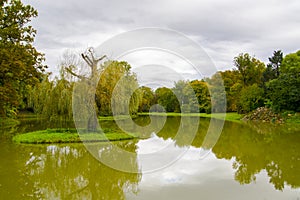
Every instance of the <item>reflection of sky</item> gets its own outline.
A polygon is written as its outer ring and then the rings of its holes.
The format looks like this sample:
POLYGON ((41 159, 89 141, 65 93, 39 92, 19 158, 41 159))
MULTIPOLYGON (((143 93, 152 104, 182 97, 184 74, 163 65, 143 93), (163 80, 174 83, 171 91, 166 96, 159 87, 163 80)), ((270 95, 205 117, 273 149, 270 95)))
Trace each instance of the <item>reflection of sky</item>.
POLYGON ((174 141, 170 139, 164 140, 153 134, 151 138, 144 140, 140 140, 137 145, 138 147, 137 151, 138 155, 139 164, 143 173, 148 173, 154 171, 159 170, 168 166, 181 157, 187 149, 188 148, 177 148, 175 143, 174 141))
MULTIPOLYGON (((182 157, 170 166, 166 168, 150 173, 145 173, 142 175, 142 179, 139 185, 139 190, 138 194, 127 193, 127 199, 140 199, 144 200, 151 199, 178 200, 187 199, 208 199, 237 200, 244 199, 248 200, 259 199, 297 199, 300 194, 295 191, 291 191, 290 187, 285 187, 284 192, 278 191, 274 191, 273 185, 269 183, 269 178, 265 171, 260 172, 257 176, 256 182, 246 185, 241 186, 238 182, 234 180, 234 171, 232 168, 232 164, 234 160, 217 159, 213 153, 208 154, 205 158, 201 159, 200 154, 202 149, 198 148, 190 147, 182 157)), ((153 150, 160 150, 166 146, 170 146, 163 155, 159 155, 151 158, 157 160, 143 160, 139 159, 139 161, 142 166, 150 164, 153 162, 158 162, 166 160, 166 156, 173 157, 170 154, 181 152, 173 149, 180 149, 174 145, 169 145, 173 142, 169 139, 164 143, 162 139, 158 138, 157 136, 153 136, 153 138, 148 141, 139 142, 138 147, 138 154, 155 154, 153 150)))

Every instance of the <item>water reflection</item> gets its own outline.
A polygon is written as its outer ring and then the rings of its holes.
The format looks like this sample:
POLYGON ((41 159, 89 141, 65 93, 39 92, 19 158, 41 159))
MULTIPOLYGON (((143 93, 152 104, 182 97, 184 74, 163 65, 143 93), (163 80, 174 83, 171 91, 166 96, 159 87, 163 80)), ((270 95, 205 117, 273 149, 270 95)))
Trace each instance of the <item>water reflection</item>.
POLYGON ((289 185, 293 188, 300 188, 300 180, 299 176, 300 172, 300 153, 299 149, 300 145, 300 132, 289 132, 284 131, 285 126, 272 130, 274 131, 268 134, 261 131, 258 133, 254 132, 248 125, 237 125, 233 123, 227 123, 227 127, 225 128, 219 141, 213 149, 213 151, 218 158, 223 158, 230 159, 234 157, 235 161, 232 168, 236 169, 235 176, 235 180, 239 181, 242 184, 246 184, 256 180, 256 175, 263 170, 267 171, 269 177, 269 181, 276 189, 281 190, 283 189, 285 185, 289 185))
MULTIPOLYGON (((23 176, 22 179, 27 188, 23 194, 23 198, 46 199, 125 199, 124 193, 130 191, 136 194, 137 190, 137 186, 141 178, 141 174, 126 173, 117 171, 102 164, 88 153, 84 146, 80 144, 69 146, 56 145, 33 147, 23 146, 23 150, 24 160, 20 161, 23 176)), ((119 143, 118 145, 128 151, 134 151, 136 145, 134 141, 119 143)), ((102 148, 104 149, 98 149, 104 154, 109 154, 109 148, 102 148)), ((135 162, 126 162, 127 166, 129 163, 134 168, 138 167, 135 159, 135 162)))
MULTIPOLYGON (((300 131, 297 129, 291 129, 283 125, 279 126, 275 126, 263 124, 242 124, 226 122, 220 138, 212 150, 218 159, 234 160, 232 167, 235 171, 234 179, 241 184, 248 184, 256 181, 256 177, 261 171, 266 171, 269 177, 269 182, 278 190, 283 190, 286 184, 296 189, 300 187, 300 153, 299 149, 300 145, 300 131)), ((180 137, 176 137, 179 127, 180 117, 168 117, 166 125, 157 135, 165 140, 172 139, 178 147, 183 147, 190 146, 202 149, 209 149, 208 146, 215 141, 215 136, 206 137, 208 128, 210 120, 205 119, 201 119, 198 131, 194 140, 190 144, 189 132, 194 122, 192 117, 189 120, 190 126, 186 123, 186 133, 180 137), (207 140, 204 142, 205 136, 207 140)), ((141 118, 138 122, 141 123, 141 118)))
MULTIPOLYGON (((280 126, 267 126, 263 124, 240 124, 227 122, 220 137, 214 147, 210 149, 218 135, 211 134, 207 138, 207 131, 210 123, 210 119, 201 119, 200 124, 192 117, 188 117, 182 126, 180 117, 168 117, 165 126, 160 130, 156 130, 156 125, 161 126, 161 117, 153 117, 149 130, 137 129, 126 125, 126 119, 122 122, 129 132, 142 132, 145 140, 113 143, 123 149, 136 155, 128 159, 112 151, 111 144, 106 143, 94 145, 89 143, 89 148, 94 150, 98 156, 114 161, 135 171, 139 171, 143 163, 149 166, 153 160, 163 163, 168 156, 173 159, 180 150, 190 147, 190 149, 178 164, 152 174, 126 173, 115 170, 102 164, 88 152, 83 144, 61 145, 16 145, 11 143, 11 136, 18 133, 48 128, 55 125, 35 120, 23 121, 20 125, 0 130, 0 157, 1 161, 0 168, 0 197, 6 199, 126 199, 129 193, 137 194, 130 197, 139 199, 141 194, 140 188, 146 183, 152 188, 148 191, 158 190, 162 187, 174 188, 169 191, 179 198, 180 189, 189 188, 183 191, 190 192, 190 188, 195 188, 195 195, 200 195, 199 191, 205 192, 208 187, 204 186, 211 184, 210 193, 216 187, 223 188, 224 192, 234 187, 231 182, 225 182, 224 175, 229 176, 231 181, 242 188, 244 184, 254 183, 266 175, 271 187, 281 191, 287 188, 300 188, 300 130, 292 127, 280 126), (147 161, 141 159, 141 155, 148 154, 161 149, 165 145, 169 145, 171 150, 147 161), (213 152, 202 163, 200 154, 205 150, 213 152), (194 139, 191 133, 195 127, 196 124, 198 129, 194 139), (145 180, 150 180, 150 184, 145 182, 145 180), (182 130, 181 134, 177 134, 179 130, 182 130)), ((103 121, 100 125, 104 128, 118 128, 114 121, 103 121)), ((135 119, 137 124, 142 125, 150 124, 149 118, 145 117, 135 119)), ((64 123, 58 126, 65 127, 64 123)), ((148 194, 147 198, 154 195, 148 194)), ((274 191, 273 196, 278 195, 274 191)), ((238 195, 243 196, 242 192, 238 195)))

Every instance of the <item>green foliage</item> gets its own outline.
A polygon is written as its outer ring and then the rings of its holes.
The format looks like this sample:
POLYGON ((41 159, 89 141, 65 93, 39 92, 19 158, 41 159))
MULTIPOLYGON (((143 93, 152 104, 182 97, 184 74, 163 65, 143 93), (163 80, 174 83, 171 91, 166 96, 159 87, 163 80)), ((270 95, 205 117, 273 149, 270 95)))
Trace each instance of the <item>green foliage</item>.
POLYGON ((191 81, 190 84, 193 89, 196 96, 198 102, 197 103, 198 108, 195 110, 192 109, 191 112, 204 112, 209 113, 211 108, 211 103, 210 94, 209 92, 207 83, 205 81, 193 80, 195 81, 191 81))
POLYGON ((296 111, 300 112, 300 55, 300 51, 287 55, 283 60, 278 79, 271 80, 267 85, 269 99, 272 101, 272 108, 277 111, 290 110, 296 111))
POLYGON ((286 55, 283 60, 280 69, 280 73, 287 74, 295 74, 293 75, 297 78, 299 77, 300 67, 300 50, 297 51, 297 52, 286 55))
POLYGON ((263 82, 267 82, 271 80, 279 77, 280 71, 280 67, 283 60, 283 54, 280 49, 276 51, 275 50, 272 57, 269 57, 269 62, 270 62, 267 66, 266 70, 265 71, 263 74, 263 82))
POLYGON ((13 0, 2 1, 0 13, 0 116, 10 115, 14 115, 17 107, 23 103, 27 89, 27 85, 34 85, 39 81, 46 67, 41 64, 44 59, 43 54, 39 53, 32 44, 36 33, 32 26, 28 25, 32 17, 37 17, 37 11, 29 5, 23 5, 21 1, 13 0))
POLYGON ((50 81, 46 77, 45 80, 34 87, 31 91, 28 100, 28 106, 32 108, 36 114, 40 115, 41 117, 45 117, 49 119, 59 119, 59 118, 63 119, 68 120, 72 119, 72 98, 73 86, 74 84, 69 82, 64 79, 57 79, 54 81, 50 81))
POLYGON ((211 98, 211 106, 212 104, 211 112, 219 112, 221 113, 226 112, 226 93, 224 89, 224 86, 222 77, 220 73, 221 72, 217 72, 209 79, 207 79, 209 89, 211 98))
MULTIPOLYGON (((188 113, 192 112, 196 113, 201 112, 211 113, 211 100, 208 85, 205 81, 201 80, 187 81, 179 80, 181 81, 175 82, 174 88, 165 88, 167 87, 158 88, 155 92, 155 96, 157 103, 164 107, 167 112, 175 112, 188 113)), ((164 110, 155 110, 161 112, 164 110)))
POLYGON ((234 58, 234 64, 240 73, 242 80, 243 86, 247 86, 257 83, 255 84, 261 85, 262 81, 262 75, 265 69, 265 64, 255 58, 250 56, 248 53, 244 53, 246 54, 241 54, 238 56, 234 58))
POLYGON ((238 104, 238 112, 241 113, 247 113, 255 109, 264 105, 264 100, 263 96, 265 91, 256 84, 253 84, 253 85, 243 88, 240 93, 240 98, 238 104))
POLYGON ((275 72, 276 73, 276 77, 280 76, 279 75, 279 69, 281 64, 283 60, 283 52, 282 54, 281 50, 277 50, 279 51, 274 51, 273 56, 269 58, 270 64, 268 65, 272 66, 272 68, 275 72))
POLYGON ((10 118, 6 118, 2 119, 0 117, 0 127, 3 128, 8 127, 12 127, 17 125, 20 124, 20 121, 19 121, 15 119, 10 118))
MULTIPOLYGON (((158 104, 159 104, 165 108, 166 112, 180 112, 180 104, 177 99, 176 96, 171 89, 164 87, 156 89, 155 94, 156 99, 158 104)), ((163 110, 155 110, 160 112, 163 110)))
MULTIPOLYGON (((180 112, 187 113, 193 110, 197 109, 197 105, 198 105, 196 97, 195 99, 195 95, 194 91, 191 87, 188 81, 179 80, 178 82, 175 82, 175 86, 172 89, 172 90, 176 97, 179 103, 178 107, 176 107, 174 111, 176 112, 180 112), (181 107, 181 108, 179 107, 180 105, 181 107)), ((198 112, 198 111, 199 110, 195 111, 198 112)))
POLYGON ((155 98, 154 93, 151 88, 144 86, 143 86, 139 88, 141 96, 141 99, 139 103, 139 112, 149 112, 150 108, 155 104, 155 98))
POLYGON ((100 78, 96 90, 96 102, 98 109, 99 114, 103 116, 116 115, 129 114, 133 115, 137 113, 139 104, 141 97, 138 87, 137 79, 135 74, 131 72, 131 66, 127 62, 123 61, 110 61, 103 64, 103 69, 100 74, 100 78))
POLYGON ((240 92, 243 86, 241 76, 238 70, 227 70, 223 72, 220 72, 221 75, 223 80, 225 89, 227 101, 227 111, 232 112, 236 112, 237 110, 237 104, 240 94, 240 92))

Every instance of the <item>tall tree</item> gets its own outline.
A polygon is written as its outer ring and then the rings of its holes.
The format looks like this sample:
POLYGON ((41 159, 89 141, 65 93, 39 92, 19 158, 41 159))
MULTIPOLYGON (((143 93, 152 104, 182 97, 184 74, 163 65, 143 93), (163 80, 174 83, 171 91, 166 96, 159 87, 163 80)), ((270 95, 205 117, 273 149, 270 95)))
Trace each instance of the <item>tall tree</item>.
POLYGON ((196 80, 194 80, 190 82, 190 84, 194 91, 194 95, 196 96, 198 102, 191 105, 197 105, 198 108, 195 110, 191 109, 192 112, 205 112, 210 113, 211 111, 211 100, 209 91, 207 83, 204 81, 196 80))
POLYGON ((241 75, 242 81, 244 87, 249 86, 255 83, 259 85, 261 85, 262 75, 265 69, 265 67, 264 63, 253 57, 252 57, 247 53, 243 54, 240 54, 236 57, 234 59, 234 64, 236 68, 237 68, 241 75))
MULTIPOLYGON (((178 99, 179 105, 181 108, 181 110, 178 106, 174 111, 179 112, 179 111, 184 112, 189 112, 190 108, 191 101, 190 100, 190 96, 191 98, 196 95, 193 95, 194 91, 192 89, 189 84, 189 81, 180 80, 176 82, 175 82, 174 86, 172 89, 173 93, 175 94, 177 99, 178 99)), ((197 103, 196 97, 195 99, 194 104, 197 103)))
POLYGON ((28 106, 33 109, 34 112, 40 116, 48 119, 53 120, 59 119, 68 120, 72 119, 73 115, 72 110, 72 97, 73 87, 74 83, 68 81, 63 78, 59 79, 57 77, 54 81, 50 81, 46 77, 42 82, 38 84, 32 89, 28 98, 28 106))
POLYGON ((129 114, 133 115, 137 114, 139 102, 141 97, 138 88, 138 84, 137 79, 135 74, 131 72, 131 67, 128 62, 122 61, 108 61, 104 63, 97 86, 96 91, 96 102, 98 109, 100 115, 109 115, 116 114, 114 115, 125 114, 129 114))
POLYGON ((75 72, 74 69, 77 69, 78 67, 71 63, 69 66, 65 66, 65 70, 70 74, 75 77, 79 79, 79 80, 75 86, 74 91, 77 98, 75 100, 77 109, 75 114, 75 120, 80 118, 79 114, 87 120, 87 128, 86 126, 87 131, 95 132, 98 128, 97 112, 97 108, 95 100, 95 96, 97 84, 102 68, 99 63, 106 57, 106 55, 100 56, 102 57, 97 58, 93 48, 91 47, 86 50, 86 52, 81 54, 82 58, 86 63, 89 68, 88 75, 83 75, 75 72))
POLYGON ((273 56, 271 57, 269 57, 269 64, 267 64, 267 68, 266 69, 263 73, 263 86, 266 91, 265 83, 267 83, 269 81, 279 77, 280 72, 280 68, 283 58, 283 52, 282 54, 281 50, 278 50, 273 52, 273 56))
POLYGON ((272 68, 276 75, 276 78, 279 77, 280 71, 279 69, 283 60, 283 54, 281 50, 278 50, 273 52, 273 56, 269 58, 270 63, 267 65, 270 66, 272 68))
MULTIPOLYGON (((210 112, 226 112, 226 93, 224 89, 224 85, 222 77, 220 73, 221 72, 216 72, 210 79, 208 78, 207 77, 206 81, 208 84, 208 86, 211 98, 211 107, 210 112)), ((208 113, 209 113, 209 111, 205 111, 208 113)))
MULTIPOLYGON (((180 112, 180 103, 177 98, 175 94, 174 94, 170 88, 162 87, 161 88, 157 88, 155 91, 155 96, 158 104, 159 104, 164 108, 166 112, 172 112, 177 111, 175 112, 180 112)), ((160 111, 162 110, 157 110, 160 111)))
POLYGON ((274 110, 280 111, 287 110, 291 110, 299 112, 300 110, 300 55, 300 51, 295 52, 285 56, 282 62, 280 69, 280 74, 278 78, 270 81, 267 85, 268 87, 268 95, 272 102, 272 106, 274 110))
POLYGON ((144 86, 143 86, 139 88, 141 95, 142 98, 141 99, 139 103, 139 112, 149 112, 150 108, 155 104, 155 98, 154 93, 151 88, 144 86))
POLYGON ((241 79, 241 75, 238 70, 227 70, 225 71, 220 73, 224 82, 224 85, 226 93, 227 105, 227 111, 231 112, 233 111, 237 111, 237 104, 240 97, 240 93, 243 86, 242 83, 241 79))
POLYGON ((34 39, 36 34, 36 30, 32 26, 28 25, 32 18, 37 16, 37 11, 32 7, 28 5, 24 5, 21 1, 15 0, 5 0, 0 3, 1 8, 0 11, 0 115, 3 116, 8 115, 11 110, 15 109, 22 103, 27 85, 34 85, 40 81, 43 73, 47 67, 42 64, 44 57, 42 53, 39 53, 33 45, 34 39))

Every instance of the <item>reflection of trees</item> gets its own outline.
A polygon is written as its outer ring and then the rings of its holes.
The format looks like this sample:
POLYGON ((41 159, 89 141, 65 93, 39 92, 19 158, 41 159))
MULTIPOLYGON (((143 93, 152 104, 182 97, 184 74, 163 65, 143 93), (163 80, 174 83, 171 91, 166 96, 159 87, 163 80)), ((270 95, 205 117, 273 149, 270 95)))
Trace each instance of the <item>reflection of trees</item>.
MULTIPOLYGON (((25 147, 24 150, 27 157, 25 162, 24 185, 28 188, 24 191, 27 197, 34 198, 51 199, 55 198, 64 199, 124 199, 124 191, 130 191, 137 192, 137 185, 140 180, 140 174, 126 173, 112 169, 102 164, 91 155, 90 155, 82 144, 76 144, 78 145, 66 146, 51 145, 46 148, 44 146, 32 148, 25 147)), ((131 141, 118 144, 121 148, 128 151, 135 152, 135 142, 131 141)), ((133 168, 137 168, 137 162, 135 159, 125 163, 132 165, 133 168)), ((109 148, 98 149, 103 153, 108 154, 109 148)))
MULTIPOLYGON (((300 153, 299 149, 300 139, 300 132, 294 129, 291 131, 287 130, 291 127, 281 126, 267 126, 264 124, 243 124, 226 122, 224 126, 223 131, 217 143, 212 150, 218 159, 224 158, 230 160, 234 158, 233 168, 236 170, 235 175, 235 179, 242 184, 248 184, 256 180, 256 175, 265 170, 270 178, 269 181, 276 189, 280 190, 284 189, 284 185, 289 185, 294 188, 300 188, 300 153)), ((180 117, 168 117, 166 123, 163 128, 157 135, 165 140, 172 138, 177 146, 182 147, 190 145, 198 148, 201 147, 206 149, 204 141, 210 121, 209 119, 201 119, 197 133, 191 144, 189 134, 195 126, 193 126, 194 121, 191 117, 184 126, 185 133, 179 136, 177 134, 180 127, 180 117)), ((207 136, 208 140, 206 144, 210 145, 210 139, 213 143, 215 139, 213 133, 212 136, 207 136)), ((139 124, 143 124, 140 120, 139 124)))
POLYGON ((213 149, 213 151, 218 158, 223 158, 227 159, 236 158, 232 168, 237 170, 234 178, 242 184, 247 184, 256 180, 256 175, 265 169, 270 179, 269 182, 274 185, 275 189, 282 190, 285 184, 289 185, 292 187, 296 188, 300 187, 300 181, 299 177, 300 171, 300 154, 299 147, 300 141, 299 132, 282 133, 281 128, 276 129, 273 129, 271 134, 265 134, 262 130, 259 134, 255 132, 247 125, 242 125, 234 123, 226 123, 222 134, 217 144, 213 149))
POLYGON ((198 124, 199 120, 195 117, 183 117, 186 118, 182 121, 181 122, 181 117, 168 117, 166 123, 162 129, 162 130, 157 133, 157 135, 165 140, 169 139, 170 138, 174 139, 176 145, 180 146, 178 147, 183 147, 191 145, 196 147, 200 147, 206 134, 207 129, 208 127, 209 121, 205 120, 199 124, 201 125, 199 127, 198 124), (198 128, 197 134, 193 134, 198 128))

